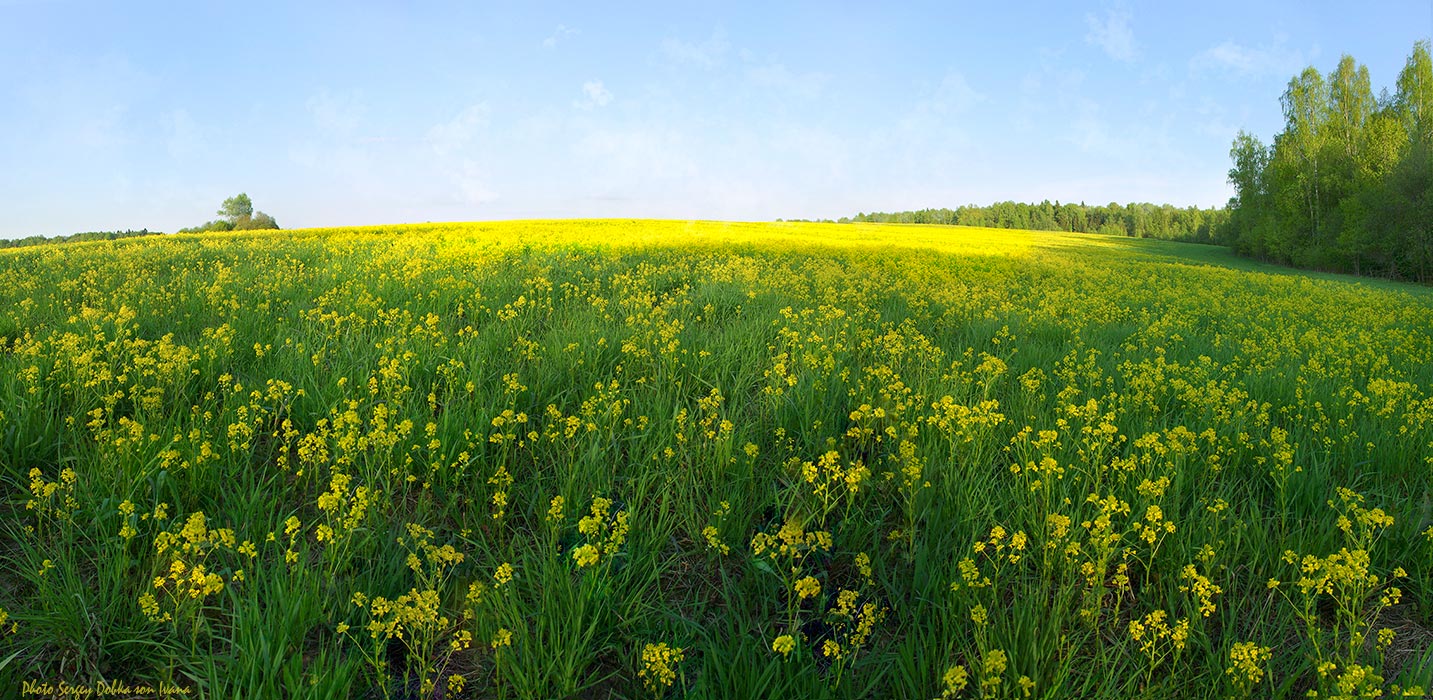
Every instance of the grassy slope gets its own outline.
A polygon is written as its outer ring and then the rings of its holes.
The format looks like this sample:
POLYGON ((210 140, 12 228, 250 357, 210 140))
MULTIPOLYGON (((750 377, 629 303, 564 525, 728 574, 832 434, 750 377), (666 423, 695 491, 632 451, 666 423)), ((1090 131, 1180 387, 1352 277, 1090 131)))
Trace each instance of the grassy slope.
POLYGON ((1024 676, 1037 696, 1219 696, 1239 689, 1227 668, 1236 642, 1271 649, 1258 693, 1299 694, 1318 683, 1316 639, 1346 677, 1356 662, 1403 684, 1428 683, 1430 580, 1428 457, 1433 454, 1433 291, 1256 265, 1207 246, 1065 234, 910 226, 597 221, 499 223, 170 237, 0 253, 0 455, 9 538, 0 604, 18 626, 0 640, 0 686, 34 678, 182 683, 208 693, 249 697, 414 692, 421 677, 464 676, 467 695, 644 694, 663 672, 640 658, 648 643, 683 648, 672 691, 707 696, 939 696, 954 665, 971 674, 967 692, 1018 693, 1024 676), (1319 560, 1348 608, 1340 657, 1330 596, 1304 596, 1284 551, 1325 557, 1344 547, 1371 560, 1319 560), (1397 630, 1388 653, 1347 651, 1347 627, 1397 630), (1402 602, 1379 605, 1389 577, 1402 566, 1402 602), (1379 586, 1348 587, 1354 573, 1379 576, 1379 586), (820 591, 803 599, 796 583, 810 576, 820 591), (787 658, 771 649, 786 634, 795 646, 787 658))

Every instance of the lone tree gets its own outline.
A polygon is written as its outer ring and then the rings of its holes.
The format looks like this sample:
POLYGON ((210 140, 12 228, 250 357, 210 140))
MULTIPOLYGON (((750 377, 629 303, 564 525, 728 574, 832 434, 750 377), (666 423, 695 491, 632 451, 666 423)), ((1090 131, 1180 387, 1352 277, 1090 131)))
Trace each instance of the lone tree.
POLYGON ((217 213, 221 219, 227 220, 237 228, 240 223, 250 221, 253 215, 252 201, 246 193, 241 193, 233 197, 226 199, 217 213))
POLYGON ((272 229, 278 229, 279 227, 273 217, 263 212, 254 212, 252 201, 245 192, 225 200, 216 214, 219 218, 197 227, 181 229, 181 232, 191 232, 272 229))

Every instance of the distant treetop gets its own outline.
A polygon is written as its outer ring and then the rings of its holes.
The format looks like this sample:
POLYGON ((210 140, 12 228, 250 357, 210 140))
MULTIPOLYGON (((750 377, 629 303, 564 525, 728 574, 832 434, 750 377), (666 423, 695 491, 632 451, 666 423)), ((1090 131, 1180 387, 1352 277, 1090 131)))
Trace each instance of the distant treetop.
POLYGON ((180 233, 191 233, 211 231, 278 229, 279 227, 273 217, 263 212, 255 212, 250 197, 244 192, 225 200, 216 214, 219 218, 197 227, 181 229, 180 233))
POLYGON ((161 231, 137 230, 109 231, 86 232, 50 237, 35 235, 20 239, 8 240, 0 240, 0 248, 10 248, 52 244, 119 239, 143 236, 162 235, 161 231))
POLYGON ((1132 203, 1123 206, 1113 202, 1105 206, 1052 202, 1047 200, 1035 205, 1010 201, 998 202, 988 206, 962 206, 952 210, 947 208, 887 213, 882 212, 862 213, 850 218, 841 218, 840 223, 856 222, 935 224, 1107 234, 1202 243, 1217 243, 1228 217, 1227 210, 1217 208, 1203 209, 1195 207, 1179 208, 1168 204, 1132 203))

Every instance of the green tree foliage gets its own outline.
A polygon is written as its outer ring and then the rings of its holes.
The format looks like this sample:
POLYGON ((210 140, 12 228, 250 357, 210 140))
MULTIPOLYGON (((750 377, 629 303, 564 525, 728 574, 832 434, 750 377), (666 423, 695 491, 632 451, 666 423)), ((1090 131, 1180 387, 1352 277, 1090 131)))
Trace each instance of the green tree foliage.
POLYGON ((1124 206, 1114 202, 1106 206, 1052 202, 1047 200, 1036 204, 1007 201, 985 206, 968 205, 953 209, 925 209, 917 211, 860 213, 854 217, 840 219, 845 222, 936 224, 1018 229, 1099 233, 1136 237, 1206 243, 1217 243, 1228 213, 1221 209, 1177 208, 1167 204, 1132 203, 1124 206))
POLYGON ((1291 80, 1281 99, 1286 124, 1268 149, 1253 135, 1241 131, 1232 145, 1229 181, 1236 192, 1229 205, 1229 224, 1221 237, 1243 254, 1293 265, 1433 282, 1433 82, 1433 66, 1427 41, 1418 42, 1396 82, 1396 94, 1375 96, 1367 69, 1346 54, 1327 76, 1310 67, 1291 80))
MULTIPOLYGON (((1269 149, 1255 136, 1241 130, 1236 137, 1230 153, 1235 166, 1229 171, 1228 180, 1235 189, 1235 196, 1230 200, 1228 225, 1223 229, 1221 238, 1228 239, 1228 232, 1252 229, 1262 222, 1269 205, 1269 192, 1267 178, 1270 155, 1269 149)), ((1246 236, 1241 240, 1220 240, 1232 244, 1243 253, 1265 256, 1266 250, 1246 247, 1263 243, 1264 236, 1246 236)))
POLYGON ((273 217, 263 212, 255 212, 251 199, 245 192, 225 200, 217 213, 219 218, 197 227, 181 229, 180 233, 191 233, 209 231, 251 230, 266 229, 278 229, 279 227, 273 217))
POLYGON ((250 220, 253 215, 253 208, 251 200, 246 193, 241 193, 224 201, 218 213, 221 218, 236 224, 241 221, 250 220))
POLYGON ((273 217, 263 212, 258 212, 251 219, 249 229, 278 229, 279 227, 273 217))
POLYGON ((161 231, 137 230, 86 232, 50 237, 35 235, 24 238, 11 240, 0 240, 0 248, 25 247, 39 245, 120 239, 143 236, 162 235, 161 231))
POLYGON ((1415 45, 1413 53, 1408 60, 1396 83, 1397 91, 1395 105, 1408 133, 1426 143, 1433 135, 1433 62, 1430 58, 1429 41, 1422 41, 1415 45))

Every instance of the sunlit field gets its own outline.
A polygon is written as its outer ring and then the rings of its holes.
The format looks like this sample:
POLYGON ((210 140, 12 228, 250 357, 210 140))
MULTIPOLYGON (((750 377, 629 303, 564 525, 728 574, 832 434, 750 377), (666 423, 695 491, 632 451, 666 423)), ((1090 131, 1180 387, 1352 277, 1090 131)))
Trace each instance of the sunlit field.
POLYGON ((462 224, 176 236, 0 251, 0 689, 112 682, 192 697, 521 698, 583 697, 834 698, 1290 697, 1421 693, 1433 680, 1433 290, 1256 267, 1215 248, 1085 235, 912 226, 578 221, 462 224))

